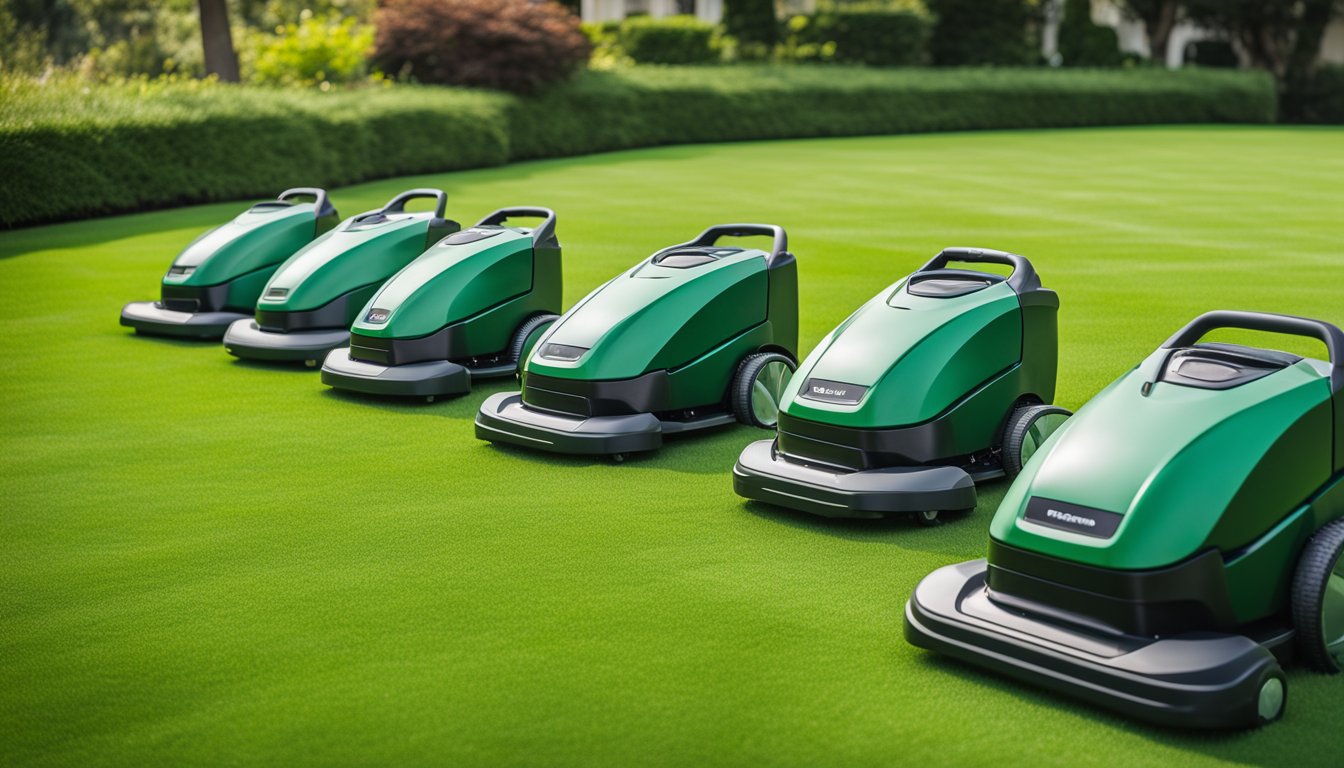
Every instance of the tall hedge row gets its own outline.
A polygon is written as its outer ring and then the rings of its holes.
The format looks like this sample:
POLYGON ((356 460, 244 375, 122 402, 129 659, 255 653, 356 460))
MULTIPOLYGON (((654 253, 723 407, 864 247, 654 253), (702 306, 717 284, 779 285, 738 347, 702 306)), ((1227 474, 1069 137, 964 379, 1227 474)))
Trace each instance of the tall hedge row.
POLYGON ((613 73, 592 73, 536 97, 524 98, 440 88, 399 87, 329 94, 200 85, 45 89, 13 86, 0 95, 0 224, 7 227, 178 204, 271 195, 288 186, 336 186, 374 178, 496 165, 511 161, 677 143, 964 130, 1206 122, 1264 123, 1275 119, 1275 91, 1268 76, 1220 71, 882 70, 799 67, 645 68, 613 73))

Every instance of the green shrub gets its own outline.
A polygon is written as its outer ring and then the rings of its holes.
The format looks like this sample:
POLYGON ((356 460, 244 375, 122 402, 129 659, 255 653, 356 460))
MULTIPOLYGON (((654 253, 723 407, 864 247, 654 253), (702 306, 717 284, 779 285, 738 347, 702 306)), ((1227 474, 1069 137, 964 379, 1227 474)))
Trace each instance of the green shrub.
POLYGON ((1303 80, 1287 82, 1282 101, 1284 119, 1293 122, 1344 125, 1344 65, 1327 65, 1320 68, 1303 80))
POLYGON ((664 144, 806 137, 892 134, 936 131, 1205 122, 1267 123, 1276 118, 1273 80, 1261 73, 1194 70, 906 69, 888 70, 835 66, 729 66, 709 68, 647 68, 591 73, 561 87, 515 103, 509 113, 510 156, 513 160, 589 153, 664 144))
POLYGON ((786 59, 808 59, 807 52, 816 51, 816 59, 873 66, 911 66, 927 62, 932 19, 920 5, 888 10, 838 5, 833 5, 807 17, 795 17, 789 20, 785 47, 786 59))
POLYGON ((77 81, 41 84, 0 80, 0 177, 0 226, 209 201, 268 195, 292 186, 344 185, 372 178, 500 164, 507 160, 508 146, 502 114, 507 97, 446 89, 403 86, 329 92, 216 85, 200 81, 106 85, 90 88, 77 81))
POLYGON ((299 23, 284 25, 273 35, 256 35, 251 41, 251 51, 245 62, 246 80, 271 85, 304 85, 354 82, 366 78, 369 73, 367 58, 374 40, 373 27, 360 24, 356 18, 317 17, 305 12, 299 23))
POLYGON ((779 32, 774 0, 724 0, 722 22, 727 33, 735 39, 742 50, 750 50, 754 47, 767 52, 779 39, 779 32))
POLYGON ((1095 24, 1091 17, 1091 0, 1066 0, 1063 7, 1064 13, 1058 29, 1058 52, 1064 66, 1077 67, 1103 67, 1120 66, 1122 59, 1116 31, 1112 28, 1095 24))
POLYGON ((618 34, 619 44, 629 58, 636 62, 658 64, 698 64, 709 63, 719 60, 720 56, 716 40, 717 28, 692 16, 687 15, 655 19, 645 16, 630 17, 620 24, 618 34))
POLYGON ((290 186, 337 186, 374 178, 495 165, 509 161, 678 143, 964 130, 1209 122, 1271 122, 1277 102, 1273 80, 1263 73, 1210 70, 887 70, 833 65, 821 66, 652 67, 590 73, 531 98, 402 85, 329 92, 215 85, 202 81, 126 83, 93 87, 67 80, 0 79, 0 226, 8 227, 85 216, 199 202, 271 195, 290 186))
POLYGON ((929 9, 936 18, 930 42, 930 52, 933 63, 940 66, 979 66, 984 65, 1013 66, 1030 64, 1038 59, 1036 46, 1028 38, 1028 28, 1032 18, 1032 4, 1027 0, 929 0, 929 9))

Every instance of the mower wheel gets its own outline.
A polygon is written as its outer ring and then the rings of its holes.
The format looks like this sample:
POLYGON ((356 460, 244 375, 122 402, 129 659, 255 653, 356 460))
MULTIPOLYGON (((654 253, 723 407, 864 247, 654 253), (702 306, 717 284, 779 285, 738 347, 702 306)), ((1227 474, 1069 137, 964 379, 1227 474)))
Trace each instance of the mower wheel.
POLYGON ((739 365, 730 386, 730 407, 736 419, 743 424, 769 429, 777 427, 780 406, 784 391, 797 365, 789 358, 779 353, 764 352, 752 354, 743 359, 739 365))
POLYGON ((941 525, 943 521, 940 517, 940 512, 937 510, 925 510, 913 514, 914 520, 920 525, 924 527, 935 527, 941 525))
POLYGON ((1344 520, 1337 520, 1319 529, 1306 545, 1294 575, 1291 597, 1292 616, 1300 654, 1306 666, 1321 672, 1338 674, 1344 666, 1344 520))
POLYGON ((519 373, 521 373, 522 367, 535 344, 545 330, 559 318, 555 314, 539 314, 528 318, 521 324, 515 332, 508 349, 509 359, 515 361, 519 373))
POLYGON ((1008 479, 1014 479, 1039 448, 1072 414, 1069 410, 1053 405, 1023 405, 1015 408, 1006 422, 1001 443, 1001 460, 1004 471, 1008 479))

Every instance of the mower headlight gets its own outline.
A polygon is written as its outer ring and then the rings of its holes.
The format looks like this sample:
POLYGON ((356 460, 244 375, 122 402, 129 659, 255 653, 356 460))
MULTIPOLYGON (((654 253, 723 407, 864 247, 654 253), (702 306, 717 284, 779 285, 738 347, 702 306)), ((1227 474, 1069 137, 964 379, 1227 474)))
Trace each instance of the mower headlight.
POLYGON ((551 343, 546 343, 540 351, 540 357, 553 360, 570 362, 578 359, 589 349, 575 346, 551 343))
POLYGON ((196 266, 171 266, 168 272, 168 276, 179 277, 185 277, 191 275, 196 270, 196 266))

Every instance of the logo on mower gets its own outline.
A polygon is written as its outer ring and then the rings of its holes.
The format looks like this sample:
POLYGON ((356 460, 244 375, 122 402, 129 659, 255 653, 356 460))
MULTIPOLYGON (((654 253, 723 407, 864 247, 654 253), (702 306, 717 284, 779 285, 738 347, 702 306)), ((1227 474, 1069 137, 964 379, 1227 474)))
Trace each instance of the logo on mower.
POLYGON ((1048 509, 1046 513, 1047 517, 1067 524, 1082 525, 1092 528, 1098 525, 1094 519, 1052 509, 1048 509))
POLYGON ((867 387, 819 379, 809 379, 805 384, 802 396, 809 399, 838 404, 853 405, 859 403, 867 391, 867 387))
POLYGON ((1040 497, 1032 497, 1028 502, 1023 516, 1025 520, 1050 527, 1097 538, 1110 538, 1116 533, 1123 519, 1123 515, 1108 511, 1040 497))

